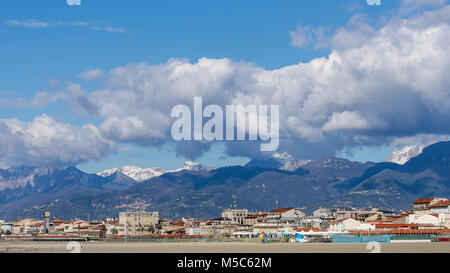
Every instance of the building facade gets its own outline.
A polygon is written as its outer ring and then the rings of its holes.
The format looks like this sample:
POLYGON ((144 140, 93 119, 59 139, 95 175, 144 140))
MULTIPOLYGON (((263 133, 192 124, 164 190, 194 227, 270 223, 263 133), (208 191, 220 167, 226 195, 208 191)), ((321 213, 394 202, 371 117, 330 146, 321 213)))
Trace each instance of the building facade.
POLYGON ((155 229, 155 227, 159 222, 159 212, 148 212, 143 211, 139 212, 119 212, 119 225, 124 227, 126 234, 131 235, 135 235, 151 233, 151 231, 155 229))

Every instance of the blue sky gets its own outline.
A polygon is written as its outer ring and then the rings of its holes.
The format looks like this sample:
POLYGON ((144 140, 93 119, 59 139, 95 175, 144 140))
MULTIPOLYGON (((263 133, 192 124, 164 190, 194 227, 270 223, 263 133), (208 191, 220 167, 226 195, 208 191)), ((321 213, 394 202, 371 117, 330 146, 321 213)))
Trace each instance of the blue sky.
MULTIPOLYGON (((326 32, 332 33, 345 26, 356 15, 361 15, 376 27, 378 21, 391 16, 394 10, 400 7, 401 1, 382 1, 382 6, 368 6, 365 0, 271 1, 263 0, 229 1, 120 1, 82 0, 80 6, 68 6, 65 0, 32 1, 16 0, 0 1, 0 76, 0 99, 11 101, 20 98, 31 102, 38 91, 53 94, 66 92, 67 82, 79 83, 88 92, 111 87, 106 77, 93 81, 83 81, 79 74, 90 69, 99 69, 105 72, 129 64, 145 62, 149 65, 163 64, 174 58, 188 58, 192 63, 203 57, 214 59, 227 58, 235 62, 251 63, 260 68, 272 70, 301 63, 306 63, 316 58, 327 57, 333 48, 297 47, 293 45, 290 34, 300 24, 312 28, 323 27, 326 32)), ((117 166, 133 164, 144 166, 157 166, 172 169, 180 166, 187 158, 175 156, 174 147, 165 144, 161 147, 141 146, 135 143, 116 142, 117 151, 93 160, 84 160, 79 165, 82 169, 91 172, 117 166)), ((0 119, 17 119, 23 121, 31 121, 37 116, 44 114, 79 127, 88 122, 99 127, 104 121, 104 117, 92 117, 80 114, 71 109, 71 101, 62 99, 54 102, 33 107, 22 106, 12 103, 2 103, 0 113, 0 119)), ((381 161, 392 151, 392 147, 383 142, 382 145, 355 146, 350 148, 353 154, 337 151, 337 155, 363 161, 381 161)), ((248 160, 245 156, 232 157, 224 156, 224 145, 217 145, 196 160, 208 165, 242 164, 248 160)))

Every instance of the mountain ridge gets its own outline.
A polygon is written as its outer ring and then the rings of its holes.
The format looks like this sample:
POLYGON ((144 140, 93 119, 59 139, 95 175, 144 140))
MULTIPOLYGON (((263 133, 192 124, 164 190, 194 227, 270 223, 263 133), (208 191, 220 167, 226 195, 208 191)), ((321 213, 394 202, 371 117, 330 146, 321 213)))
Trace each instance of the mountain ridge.
MULTIPOLYGON (((450 142, 441 142, 426 147, 422 153, 402 165, 388 162, 375 163, 371 162, 362 163, 340 158, 331 157, 307 163, 293 171, 286 171, 262 161, 242 166, 230 166, 213 169, 197 169, 168 172, 141 182, 126 181, 129 177, 120 173, 115 173, 107 177, 86 174, 74 168, 54 171, 66 173, 61 178, 74 182, 76 186, 66 188, 61 181, 45 191, 5 204, 0 203, 0 216, 38 215, 44 209, 48 209, 59 217, 82 217, 88 215, 95 217, 115 216, 119 211, 141 209, 158 211, 165 217, 180 218, 184 216, 209 218, 219 215, 221 211, 235 202, 240 206, 253 210, 268 210, 274 207, 276 202, 281 206, 299 207, 308 213, 320 206, 376 207, 401 210, 410 208, 415 198, 429 196, 450 197, 450 142), (46 195, 42 202, 31 205, 33 198, 37 194, 46 195), (55 193, 56 189, 73 192, 65 197, 55 193), (20 204, 15 209, 11 204, 20 204)), ((269 159, 268 163, 275 163, 269 159)))

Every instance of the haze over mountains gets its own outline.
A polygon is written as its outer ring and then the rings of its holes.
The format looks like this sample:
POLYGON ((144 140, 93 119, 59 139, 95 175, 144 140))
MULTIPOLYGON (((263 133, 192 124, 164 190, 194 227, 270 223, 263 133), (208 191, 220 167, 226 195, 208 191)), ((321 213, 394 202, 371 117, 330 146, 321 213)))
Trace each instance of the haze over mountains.
POLYGON ((74 167, 62 168, 48 168, 18 167, 0 171, 0 218, 31 217, 40 217, 44 210, 51 210, 54 217, 63 218, 112 217, 117 216, 119 211, 143 209, 159 211, 162 217, 179 218, 183 216, 202 218, 215 217, 232 204, 252 210, 265 210, 274 209, 277 200, 280 206, 298 207, 309 213, 320 206, 363 207, 376 207, 401 210, 411 209, 411 202, 419 197, 438 196, 450 198, 450 142, 440 142, 427 147, 414 158, 413 148, 395 159, 411 158, 402 165, 390 162, 373 163, 369 162, 364 163, 333 157, 315 161, 297 161, 286 154, 273 156, 266 159, 253 159, 244 166, 233 166, 218 168, 205 167, 188 161, 181 169, 168 171, 157 168, 143 168, 132 166, 117 168, 94 174, 87 174, 74 167))

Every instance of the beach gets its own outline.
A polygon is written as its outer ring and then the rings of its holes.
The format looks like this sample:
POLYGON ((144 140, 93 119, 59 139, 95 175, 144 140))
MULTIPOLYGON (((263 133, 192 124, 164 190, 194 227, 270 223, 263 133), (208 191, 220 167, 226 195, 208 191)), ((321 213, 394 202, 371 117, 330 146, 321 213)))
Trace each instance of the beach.
MULTIPOLYGON (((373 250, 364 243, 301 243, 271 243, 265 244, 238 242, 126 242, 84 242, 68 244, 68 242, 42 242, 20 241, 0 241, 0 253, 69 253, 72 251, 83 253, 369 253, 373 250)), ((450 253, 450 243, 390 243, 380 244, 380 253, 450 253)))

